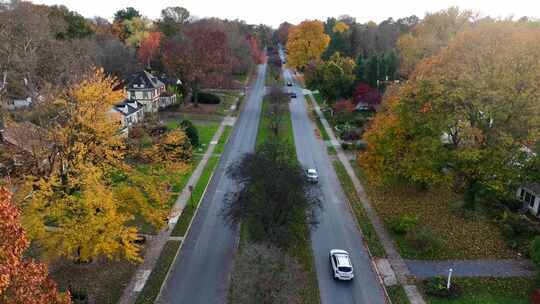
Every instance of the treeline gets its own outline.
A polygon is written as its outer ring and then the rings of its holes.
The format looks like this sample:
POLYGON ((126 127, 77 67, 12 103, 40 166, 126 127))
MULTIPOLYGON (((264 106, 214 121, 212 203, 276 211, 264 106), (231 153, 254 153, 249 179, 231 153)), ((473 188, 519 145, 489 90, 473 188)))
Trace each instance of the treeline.
MULTIPOLYGON (((34 5, 30 2, 14 0, 0 3, 0 55, 0 98, 20 98, 45 96, 55 89, 64 88, 75 82, 92 67, 102 67, 108 75, 124 78, 146 66, 160 72, 171 72, 179 79, 190 78, 190 75, 179 73, 167 65, 164 54, 182 41, 189 41, 185 44, 193 49, 193 32, 206 32, 197 34, 202 37, 210 32, 219 33, 222 45, 220 53, 223 64, 219 72, 224 79, 219 85, 230 85, 230 75, 235 74, 245 74, 255 62, 260 60, 260 49, 270 40, 270 28, 263 26, 253 26, 239 20, 222 20, 214 18, 195 20, 184 7, 168 7, 163 10, 159 20, 150 20, 132 7, 116 12, 113 23, 101 17, 87 19, 63 6, 34 5)), ((200 45, 198 51, 207 51, 213 49, 213 40, 203 37, 208 45, 200 45)))
POLYGON ((9 133, 10 145, 2 145, 0 156, 18 165, 8 181, 0 180, 0 185, 14 191, 13 197, 0 187, 0 217, 11 220, 9 225, 0 226, 0 236, 14 234, 6 254, 0 252, 0 268, 15 269, 0 280, 0 302, 66 303, 70 301, 55 291, 55 284, 49 280, 46 266, 23 261, 22 255, 31 242, 33 248, 32 257, 49 260, 65 260, 82 263, 103 259, 136 262, 141 260, 139 240, 141 223, 158 230, 165 224, 171 201, 171 172, 182 175, 191 165, 192 145, 184 129, 168 130, 149 117, 144 132, 136 130, 128 139, 119 134, 119 123, 110 113, 112 107, 125 99, 122 80, 143 69, 148 69, 158 74, 164 73, 181 81, 180 89, 187 96, 196 95, 200 88, 231 87, 234 74, 248 74, 254 64, 262 60, 262 47, 270 41, 271 33, 269 27, 249 25, 240 20, 193 19, 183 7, 164 8, 160 20, 150 20, 131 7, 117 12, 112 23, 102 18, 87 19, 63 6, 46 6, 15 0, 0 3, 0 103, 15 98, 33 98, 31 107, 25 110, 0 112, 1 127, 9 133), (23 273, 23 264, 33 268, 23 273), (138 132, 149 136, 136 136, 138 132))

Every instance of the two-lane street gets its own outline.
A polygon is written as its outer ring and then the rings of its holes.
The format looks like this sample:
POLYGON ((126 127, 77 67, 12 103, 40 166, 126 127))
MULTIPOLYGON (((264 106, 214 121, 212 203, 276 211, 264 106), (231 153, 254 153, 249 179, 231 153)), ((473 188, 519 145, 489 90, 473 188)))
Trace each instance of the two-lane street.
POLYGON ((290 70, 284 68, 283 72, 285 80, 293 83, 292 91, 297 94, 297 98, 291 100, 290 107, 295 141, 298 159, 305 168, 316 168, 319 174, 318 190, 323 205, 323 209, 319 216, 319 226, 311 232, 312 247, 314 254, 321 300, 321 304, 359 303, 372 304, 385 303, 384 293, 377 277, 372 268, 371 261, 362 240, 361 234, 356 224, 341 186, 323 142, 317 138, 314 131, 316 127, 311 121, 307 113, 306 102, 300 86, 296 85, 290 70), (351 255, 355 276, 353 282, 342 282, 334 280, 329 260, 329 251, 336 248, 347 250, 351 255))
POLYGON ((226 302, 230 274, 237 241, 238 233, 229 228, 220 216, 220 212, 223 206, 224 196, 236 187, 225 173, 229 164, 239 159, 241 155, 253 151, 255 144, 261 109, 262 96, 264 92, 266 65, 259 65, 257 72, 257 78, 251 90, 246 97, 246 103, 223 155, 222 160, 215 172, 200 206, 180 253, 172 267, 160 297, 158 303, 177 304, 209 304, 226 302))

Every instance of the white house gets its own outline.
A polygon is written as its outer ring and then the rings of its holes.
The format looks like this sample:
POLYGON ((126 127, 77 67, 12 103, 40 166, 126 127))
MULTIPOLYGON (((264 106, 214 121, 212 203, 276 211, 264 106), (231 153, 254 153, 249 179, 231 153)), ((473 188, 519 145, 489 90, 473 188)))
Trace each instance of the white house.
POLYGON ((135 100, 144 105, 144 111, 153 113, 158 111, 159 107, 159 98, 162 93, 166 91, 165 84, 156 77, 146 71, 142 71, 131 76, 128 80, 127 92, 128 94, 128 99, 135 100))
POLYGON ((27 108, 31 106, 32 104, 32 97, 28 97, 24 99, 20 99, 15 98, 13 99, 9 99, 2 104, 2 107, 7 110, 15 110, 27 108))
POLYGON ((540 183, 533 182, 535 183, 530 183, 520 187, 517 192, 517 197, 520 201, 524 203, 524 207, 526 207, 529 211, 533 215, 540 218, 540 183))
POLYGON ((120 131, 122 134, 127 136, 129 133, 129 129, 134 125, 140 122, 144 119, 144 105, 137 101, 131 100, 125 100, 120 103, 115 105, 111 110, 113 114, 116 114, 121 124, 120 131))

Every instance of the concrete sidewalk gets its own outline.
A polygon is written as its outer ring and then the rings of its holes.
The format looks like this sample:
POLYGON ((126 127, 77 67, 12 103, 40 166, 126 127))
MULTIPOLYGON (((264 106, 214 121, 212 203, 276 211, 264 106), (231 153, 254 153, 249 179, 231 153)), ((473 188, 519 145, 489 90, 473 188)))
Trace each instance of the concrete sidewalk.
POLYGON ((456 277, 528 277, 536 275, 536 268, 529 260, 462 260, 434 261, 404 260, 411 271, 416 277, 421 279, 439 276, 447 276, 450 268, 453 270, 452 275, 456 277))
POLYGON ((176 201, 170 212, 169 219, 167 226, 158 233, 158 235, 152 236, 147 240, 146 250, 144 254, 144 260, 138 267, 130 282, 125 289, 123 294, 119 302, 121 304, 134 304, 138 295, 142 290, 159 257, 164 246, 169 239, 173 229, 190 197, 190 193, 189 188, 196 185, 214 150, 216 145, 224 131, 226 125, 234 124, 234 120, 230 117, 226 117, 221 123, 218 129, 215 133, 208 148, 203 157, 192 174, 186 185, 176 201))
POLYGON ((417 287, 411 283, 413 277, 407 265, 397 250, 391 238, 386 231, 382 222, 371 205, 363 186, 351 166, 349 159, 344 152, 339 143, 333 131, 311 93, 307 92, 313 104, 314 108, 330 138, 337 153, 338 158, 344 166, 354 185, 363 207, 387 255, 388 261, 398 280, 403 286, 411 304, 426 304, 417 287))

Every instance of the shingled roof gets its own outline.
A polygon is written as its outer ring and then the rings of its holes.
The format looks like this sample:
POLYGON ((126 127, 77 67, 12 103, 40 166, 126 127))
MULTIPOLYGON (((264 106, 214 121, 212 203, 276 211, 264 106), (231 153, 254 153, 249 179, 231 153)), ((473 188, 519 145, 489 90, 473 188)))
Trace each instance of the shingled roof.
POLYGON ((143 110, 144 105, 136 101, 127 99, 122 102, 118 104, 117 104, 112 108, 118 112, 125 116, 128 116, 139 111, 143 110))
POLYGON ((164 86, 164 83, 162 82, 156 77, 146 71, 142 71, 132 75, 128 79, 128 89, 155 89, 164 86))

